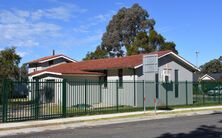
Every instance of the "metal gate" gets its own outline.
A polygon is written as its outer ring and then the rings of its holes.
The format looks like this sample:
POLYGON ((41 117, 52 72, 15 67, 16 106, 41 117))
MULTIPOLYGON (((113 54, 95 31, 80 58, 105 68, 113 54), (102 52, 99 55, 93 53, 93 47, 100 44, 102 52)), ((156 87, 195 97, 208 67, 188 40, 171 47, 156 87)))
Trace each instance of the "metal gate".
POLYGON ((1 121, 4 122, 14 122, 18 121, 31 120, 46 119, 60 117, 63 115, 62 112, 62 82, 60 81, 51 81, 39 82, 38 80, 34 81, 24 82, 16 81, 4 80, 2 84, 2 97, 1 112, 1 121))

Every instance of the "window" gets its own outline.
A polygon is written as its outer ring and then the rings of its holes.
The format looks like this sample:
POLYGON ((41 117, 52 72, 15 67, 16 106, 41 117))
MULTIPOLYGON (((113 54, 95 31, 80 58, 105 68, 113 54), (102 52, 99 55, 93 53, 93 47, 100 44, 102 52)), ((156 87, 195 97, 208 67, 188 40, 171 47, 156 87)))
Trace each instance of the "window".
POLYGON ((50 61, 49 62, 49 66, 53 65, 54 63, 54 61, 52 60, 50 61))
POLYGON ((169 81, 169 76, 167 75, 165 75, 165 82, 168 83, 169 81))
POLYGON ((159 98, 159 74, 157 73, 156 72, 155 76, 156 90, 156 98, 159 98))
POLYGON ((123 87, 123 70, 121 69, 118 70, 119 83, 119 87, 123 87))
POLYGON ((163 70, 163 74, 162 81, 166 83, 167 83, 171 81, 171 76, 170 78, 171 74, 171 69, 165 69, 163 70))
POLYGON ((178 98, 179 94, 179 89, 178 76, 178 70, 175 70, 175 97, 178 98))
POLYGON ((105 70, 104 73, 105 74, 104 79, 104 88, 107 88, 107 70, 105 70))

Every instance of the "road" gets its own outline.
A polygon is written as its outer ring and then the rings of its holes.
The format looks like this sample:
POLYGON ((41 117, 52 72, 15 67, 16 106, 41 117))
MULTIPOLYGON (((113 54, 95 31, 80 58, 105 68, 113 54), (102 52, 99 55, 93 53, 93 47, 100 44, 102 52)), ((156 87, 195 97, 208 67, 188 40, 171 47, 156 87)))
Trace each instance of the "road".
POLYGON ((115 124, 100 126, 87 127, 61 130, 53 131, 46 131, 38 133, 22 134, 15 136, 11 136, 7 138, 46 138, 44 137, 53 138, 150 138, 154 137, 161 138, 187 138, 185 137, 193 138, 191 137, 200 138, 222 138, 222 113, 215 113, 217 114, 182 117, 178 117, 165 119, 145 121, 131 122, 129 123, 115 124))

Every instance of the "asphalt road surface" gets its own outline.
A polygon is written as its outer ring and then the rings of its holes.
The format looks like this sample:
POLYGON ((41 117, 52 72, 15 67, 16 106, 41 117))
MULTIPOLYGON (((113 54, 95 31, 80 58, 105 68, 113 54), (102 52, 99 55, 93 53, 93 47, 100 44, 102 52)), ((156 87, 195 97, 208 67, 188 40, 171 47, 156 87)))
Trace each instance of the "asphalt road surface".
POLYGON ((47 137, 54 138, 149 138, 153 137, 162 138, 188 138, 186 137, 193 138, 191 137, 198 138, 222 138, 222 114, 218 113, 219 114, 204 115, 196 116, 182 117, 178 117, 165 119, 145 121, 141 121, 128 123, 116 124, 100 126, 89 127, 69 129, 53 131, 47 131, 38 133, 22 134, 14 136, 10 136, 10 138, 43 138, 47 137))

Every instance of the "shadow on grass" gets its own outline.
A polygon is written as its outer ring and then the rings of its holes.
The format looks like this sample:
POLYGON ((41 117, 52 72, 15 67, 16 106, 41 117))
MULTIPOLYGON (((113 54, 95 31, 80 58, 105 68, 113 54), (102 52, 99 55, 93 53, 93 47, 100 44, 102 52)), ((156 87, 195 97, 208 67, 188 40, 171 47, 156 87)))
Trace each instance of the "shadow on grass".
POLYGON ((158 110, 165 110, 170 111, 174 109, 173 107, 158 107, 158 110))
MULTIPOLYGON (((218 127, 214 125, 209 126, 205 125, 201 125, 201 126, 194 130, 189 133, 180 133, 176 134, 166 133, 162 135, 159 137, 157 138, 222 138, 222 128, 220 127, 218 127)), ((218 122, 221 123, 222 123, 222 119, 221 121, 218 122)))

